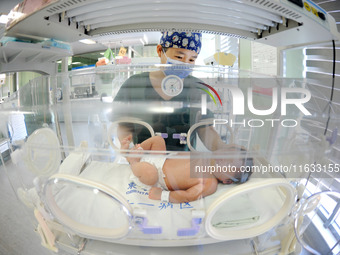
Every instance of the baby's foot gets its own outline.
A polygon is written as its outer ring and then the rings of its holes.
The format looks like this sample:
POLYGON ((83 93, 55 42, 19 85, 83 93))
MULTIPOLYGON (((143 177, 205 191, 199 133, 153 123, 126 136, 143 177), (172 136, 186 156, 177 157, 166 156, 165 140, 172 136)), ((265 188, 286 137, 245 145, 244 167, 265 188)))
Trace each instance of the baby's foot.
MULTIPOLYGON (((120 149, 123 150, 128 150, 131 142, 132 140, 132 135, 128 135, 128 136, 124 138, 120 141, 121 145, 120 149)), ((126 158, 130 165, 131 164, 132 164, 140 161, 139 157, 137 160, 135 157, 126 157, 126 158)), ((135 147, 130 150, 132 150, 138 146, 137 144, 135 147)))
POLYGON ((132 140, 132 135, 128 135, 128 136, 124 138, 120 141, 121 145, 121 149, 125 150, 129 149, 129 146, 132 140))
MULTIPOLYGON (((140 144, 138 144, 134 146, 131 150, 134 155, 138 154, 142 154, 143 153, 143 149, 140 144)), ((132 165, 132 164, 140 162, 141 157, 128 157, 127 159, 130 164, 132 165)))

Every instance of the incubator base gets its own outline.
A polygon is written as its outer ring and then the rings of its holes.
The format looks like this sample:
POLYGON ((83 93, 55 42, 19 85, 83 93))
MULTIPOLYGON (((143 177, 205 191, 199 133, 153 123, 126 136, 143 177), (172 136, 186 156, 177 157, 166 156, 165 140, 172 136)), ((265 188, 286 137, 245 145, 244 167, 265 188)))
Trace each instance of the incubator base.
MULTIPOLYGON (((255 250, 259 247, 254 246, 254 241, 250 239, 240 240, 229 242, 218 242, 212 243, 212 239, 203 239, 195 244, 185 246, 178 244, 174 241, 169 241, 172 245, 166 247, 158 246, 157 242, 153 242, 150 246, 138 246, 139 240, 131 240, 130 244, 118 243, 110 243, 93 240, 86 242, 84 250, 79 254, 86 255, 106 254, 111 255, 115 254, 126 255, 134 254, 147 255, 151 254, 158 255, 166 255, 179 254, 183 255, 202 254, 231 255, 254 255, 252 254, 269 255, 278 254, 281 248, 279 242, 267 242, 261 250, 255 250)), ((72 254, 76 254, 79 250, 78 246, 75 247, 67 236, 63 235, 57 243, 61 250, 63 250, 72 254)), ((80 242, 80 246, 81 248, 84 242, 80 242)))

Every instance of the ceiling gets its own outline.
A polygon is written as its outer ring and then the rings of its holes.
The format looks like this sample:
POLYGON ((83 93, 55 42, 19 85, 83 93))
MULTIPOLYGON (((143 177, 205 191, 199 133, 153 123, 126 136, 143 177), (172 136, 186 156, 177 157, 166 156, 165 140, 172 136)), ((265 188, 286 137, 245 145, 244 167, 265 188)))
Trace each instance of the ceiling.
MULTIPOLYGON (((314 3, 318 4, 318 5, 329 13, 334 17, 338 24, 338 31, 340 31, 340 1, 338 0, 313 0, 314 3)), ((19 3, 23 1, 21 0, 1 0, 0 3, 0 14, 8 14, 11 9, 19 3)))
MULTIPOLYGON (((85 44, 77 41, 70 44, 73 50, 73 54, 76 55, 91 52, 105 51, 108 47, 113 48, 122 46, 127 47, 133 45, 156 44, 158 44, 160 36, 158 32, 152 32, 148 33, 139 33, 119 35, 103 37, 103 36, 96 38, 96 37, 92 39, 98 43, 94 44, 85 44), (122 41, 124 41, 124 46, 122 42, 122 41)), ((7 14, 19 3, 24 2, 21 0, 0 0, 0 14, 7 14)))
MULTIPOLYGON (((78 42, 75 42, 71 44, 74 54, 77 55, 88 52, 102 51, 110 47, 115 47, 122 46, 126 47, 133 44, 138 44, 142 45, 142 41, 147 44, 157 44, 159 39, 159 33, 146 33, 146 39, 144 34, 124 34, 122 38, 118 37, 117 35, 113 36, 93 38, 98 43, 89 45, 78 42), (124 38, 124 45, 122 45, 122 41, 124 38)), ((334 17, 337 23, 338 32, 340 29, 340 0, 314 0, 315 4, 316 3, 334 17)), ((0 14, 8 14, 11 9, 16 5, 23 1, 19 0, 0 0, 0 14)))

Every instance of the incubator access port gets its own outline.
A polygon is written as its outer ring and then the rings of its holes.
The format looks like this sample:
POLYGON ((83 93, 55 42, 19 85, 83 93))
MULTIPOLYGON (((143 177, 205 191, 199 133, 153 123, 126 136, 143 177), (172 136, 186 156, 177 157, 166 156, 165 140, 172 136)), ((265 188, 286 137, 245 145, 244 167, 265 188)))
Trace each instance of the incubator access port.
POLYGON ((340 248, 339 240, 334 237, 339 234, 338 224, 340 208, 340 193, 333 191, 322 191, 314 194, 305 199, 303 199, 299 202, 300 206, 295 215, 294 228, 295 234, 299 243, 309 252, 316 255, 327 254, 333 255, 334 254, 339 254, 340 248), (324 242, 312 241, 307 237, 313 233, 316 240, 322 240, 324 242))

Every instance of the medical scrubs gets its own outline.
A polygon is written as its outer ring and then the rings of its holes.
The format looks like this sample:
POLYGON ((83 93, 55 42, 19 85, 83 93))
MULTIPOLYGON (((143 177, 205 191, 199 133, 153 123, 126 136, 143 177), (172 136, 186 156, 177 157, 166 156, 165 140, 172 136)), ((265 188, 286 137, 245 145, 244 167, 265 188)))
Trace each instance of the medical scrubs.
MULTIPOLYGON (((206 115, 201 115, 201 94, 205 93, 199 88, 203 86, 200 84, 201 80, 191 76, 184 79, 183 84, 183 90, 179 95, 174 97, 169 100, 165 100, 154 90, 149 77, 149 71, 130 77, 121 87, 117 95, 114 99, 115 102, 119 102, 125 104, 122 117, 127 116, 137 118, 150 124, 156 133, 161 133, 165 139, 167 150, 188 150, 187 145, 181 143, 180 134, 187 133, 190 127, 198 121, 203 119, 212 118, 213 114, 209 111, 206 115), (151 106, 160 107, 168 106, 173 110, 168 112, 166 111, 162 112, 148 111, 151 106)), ((150 137, 150 132, 145 128, 137 127, 137 125, 126 124, 135 135, 134 142, 139 143, 150 137)))

